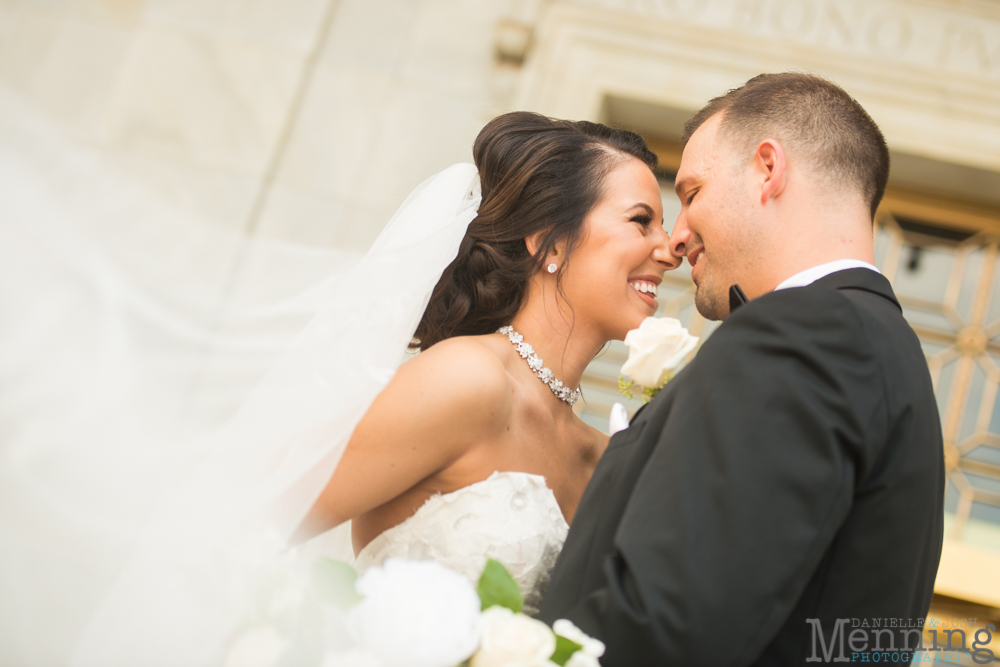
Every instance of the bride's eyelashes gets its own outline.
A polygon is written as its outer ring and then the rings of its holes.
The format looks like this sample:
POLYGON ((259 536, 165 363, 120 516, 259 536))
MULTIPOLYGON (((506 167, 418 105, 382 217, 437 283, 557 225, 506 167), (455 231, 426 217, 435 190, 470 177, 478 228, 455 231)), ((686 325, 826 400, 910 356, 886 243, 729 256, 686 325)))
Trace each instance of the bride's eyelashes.
POLYGON ((652 220, 652 216, 645 213, 641 213, 635 215, 630 218, 630 222, 636 222, 644 227, 648 227, 652 220))

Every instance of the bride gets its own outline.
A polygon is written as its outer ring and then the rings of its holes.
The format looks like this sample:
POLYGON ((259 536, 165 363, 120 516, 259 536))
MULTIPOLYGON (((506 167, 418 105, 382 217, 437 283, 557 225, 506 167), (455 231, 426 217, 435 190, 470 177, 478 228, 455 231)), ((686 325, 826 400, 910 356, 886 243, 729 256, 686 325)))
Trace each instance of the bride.
POLYGON ((360 570, 393 556, 435 559, 475 579, 488 556, 505 563, 522 588, 528 606, 536 605, 588 479, 608 440, 572 413, 584 368, 607 341, 620 338, 656 311, 655 292, 663 273, 680 263, 668 251, 654 157, 638 135, 593 123, 553 120, 531 113, 509 113, 488 123, 474 144, 475 165, 455 165, 416 188, 363 258, 289 256, 281 271, 260 271, 268 284, 315 261, 316 273, 330 276, 290 300, 249 312, 218 306, 191 271, 191 248, 212 259, 242 255, 250 273, 270 264, 268 246, 238 238, 210 254, 202 240, 188 243, 167 208, 136 190, 92 154, 54 137, 32 112, 0 94, 0 253, 9 276, 0 292, 0 366, 5 372, 0 430, 0 659, 9 664, 136 665, 218 664, 261 579, 279 562, 293 533, 311 549, 356 559, 360 570), (401 364, 410 345, 421 352, 401 364))
POLYGON ((392 556, 436 559, 476 580, 488 556, 505 564, 521 585, 528 610, 535 609, 579 501, 608 438, 573 413, 585 367, 609 340, 619 339, 657 311, 656 292, 664 272, 680 264, 669 251, 653 155, 639 135, 594 123, 553 120, 532 113, 514 112, 496 118, 480 132, 473 149, 483 199, 461 242, 458 253, 437 282, 411 344, 422 352, 400 368, 358 424, 334 473, 305 520, 299 535, 308 536, 350 520, 353 546, 361 570, 392 556))

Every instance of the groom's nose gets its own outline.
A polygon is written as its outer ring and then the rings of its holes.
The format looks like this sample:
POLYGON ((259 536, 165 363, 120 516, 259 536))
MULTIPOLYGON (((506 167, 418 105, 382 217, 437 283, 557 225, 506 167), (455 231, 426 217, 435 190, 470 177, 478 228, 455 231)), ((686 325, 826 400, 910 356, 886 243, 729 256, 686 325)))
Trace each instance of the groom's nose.
POLYGON ((670 237, 669 248, 671 254, 679 258, 683 258, 686 254, 687 246, 690 240, 691 233, 686 223, 685 217, 682 212, 678 217, 676 221, 670 237))

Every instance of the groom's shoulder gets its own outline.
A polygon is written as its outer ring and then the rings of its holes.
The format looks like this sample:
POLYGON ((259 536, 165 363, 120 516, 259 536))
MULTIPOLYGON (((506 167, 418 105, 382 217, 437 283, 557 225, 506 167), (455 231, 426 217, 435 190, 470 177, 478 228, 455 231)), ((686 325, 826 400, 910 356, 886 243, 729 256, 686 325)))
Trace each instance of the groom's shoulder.
POLYGON ((829 339, 854 335, 863 325, 856 306, 836 289, 814 289, 810 287, 782 290, 766 294, 741 307, 729 316, 706 343, 706 345, 714 339, 731 344, 738 339, 750 343, 772 344, 779 340, 782 346, 792 346, 816 343, 829 339))
POLYGON ((835 334, 867 328, 869 322, 875 319, 906 327, 900 306, 887 280, 877 272, 862 268, 846 270, 832 274, 805 286, 779 290, 763 295, 733 313, 720 330, 728 328, 732 334, 745 330, 762 331, 781 330, 825 332, 835 334))
POLYGON ((913 363, 923 358, 919 342, 906 321, 887 281, 879 274, 863 268, 835 274, 807 286, 774 291, 757 298, 732 313, 706 342, 699 355, 725 366, 740 364, 747 358, 768 363, 795 359, 816 362, 827 368, 838 367, 850 374, 856 373, 858 368, 913 363))
POLYGON ((883 331, 853 299, 837 289, 814 289, 807 287, 779 291, 764 295, 744 305, 730 315, 705 342, 692 364, 701 368, 699 375, 737 377, 744 373, 763 378, 775 375, 785 378, 792 368, 801 380, 805 370, 814 369, 828 380, 834 377, 857 375, 860 371, 875 373, 882 353, 878 339, 883 331))

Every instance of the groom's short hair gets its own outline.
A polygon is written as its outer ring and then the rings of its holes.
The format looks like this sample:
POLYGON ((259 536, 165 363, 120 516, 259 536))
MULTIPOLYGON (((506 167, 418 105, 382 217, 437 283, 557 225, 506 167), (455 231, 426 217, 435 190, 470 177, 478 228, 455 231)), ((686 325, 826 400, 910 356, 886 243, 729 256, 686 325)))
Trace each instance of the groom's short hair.
POLYGON ((749 162, 761 140, 775 138, 788 150, 803 156, 813 167, 817 174, 831 178, 836 183, 859 191, 870 205, 872 218, 883 196, 889 175, 889 152, 883 135, 875 122, 856 100, 836 84, 816 75, 794 72, 758 75, 741 86, 713 99, 686 124, 682 140, 683 145, 705 121, 719 113, 723 114, 718 132, 749 162))

